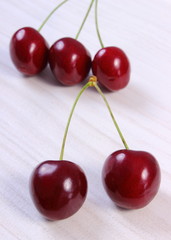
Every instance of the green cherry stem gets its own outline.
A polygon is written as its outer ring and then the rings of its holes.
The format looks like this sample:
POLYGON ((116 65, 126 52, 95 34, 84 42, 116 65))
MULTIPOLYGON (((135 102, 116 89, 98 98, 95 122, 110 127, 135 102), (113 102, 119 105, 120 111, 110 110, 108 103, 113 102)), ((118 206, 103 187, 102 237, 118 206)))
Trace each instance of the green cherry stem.
POLYGON ((43 27, 46 23, 56 10, 62 6, 62 5, 68 1, 69 0, 64 0, 64 1, 57 5, 49 14, 42 23, 40 27, 39 27, 37 31, 40 32, 41 31, 43 27))
POLYGON ((74 102, 70 113, 68 119, 64 134, 62 144, 60 155, 59 160, 63 160, 65 145, 68 131, 71 120, 73 114, 78 101, 83 93, 88 87, 93 86, 95 85, 92 85, 91 77, 90 76, 89 82, 83 86, 79 93, 78 94, 74 102))
POLYGON ((93 4, 95 0, 91 0, 90 4, 84 18, 78 31, 75 38, 77 40, 84 25, 89 14, 93 4))
POLYGON ((77 96, 74 102, 69 115, 65 130, 62 142, 61 150, 59 160, 63 160, 64 153, 66 141, 67 136, 69 128, 74 111, 77 104, 81 96, 85 90, 89 87, 95 87, 98 92, 102 97, 108 109, 113 122, 122 141, 126 149, 130 149, 129 148, 126 142, 125 138, 124 138, 122 133, 113 114, 109 104, 105 96, 100 88, 97 83, 97 77, 95 76, 90 76, 89 79, 88 83, 85 84, 80 91, 77 96))
POLYGON ((96 30, 99 41, 102 48, 104 48, 104 46, 100 33, 98 23, 98 0, 96 0, 95 5, 95 22, 96 30))
MULTIPOLYGON (((128 149, 129 149, 128 145, 124 137, 123 136, 123 135, 115 118, 113 114, 109 104, 105 96, 100 88, 97 84, 97 82, 95 79, 93 82, 93 86, 95 87, 98 92, 102 97, 108 109, 113 122, 122 141, 123 143, 125 148, 128 149)), ((93 77, 97 79, 95 76, 92 76, 93 79, 93 77)))

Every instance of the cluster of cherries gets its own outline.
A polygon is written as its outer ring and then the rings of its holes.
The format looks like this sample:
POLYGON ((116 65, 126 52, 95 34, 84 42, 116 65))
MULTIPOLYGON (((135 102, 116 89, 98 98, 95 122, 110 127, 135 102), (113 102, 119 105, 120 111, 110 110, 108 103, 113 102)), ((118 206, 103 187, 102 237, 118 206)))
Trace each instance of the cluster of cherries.
POLYGON ((86 78, 90 71, 91 66, 94 75, 97 76, 99 82, 108 89, 112 91, 124 88, 128 83, 130 75, 130 66, 129 61, 125 53, 120 49, 116 47, 106 47, 99 50, 92 61, 90 54, 83 44, 75 39, 67 37, 58 40, 49 48, 47 43, 43 36, 36 30, 30 27, 25 27, 18 30, 13 36, 10 43, 10 52, 12 60, 17 69, 22 73, 31 76, 39 73, 47 66, 48 62, 53 73, 57 81, 64 85, 72 86, 81 82, 86 78))
POLYGON ((64 137, 60 159, 55 161, 49 160, 39 164, 33 172, 30 182, 30 187, 31 195, 36 207, 41 214, 47 218, 53 220, 57 220, 64 219, 71 216, 78 211, 83 204, 85 200, 87 192, 87 180, 84 172, 77 164, 63 159, 63 153, 66 136, 73 111, 79 98, 85 89, 90 86, 94 86, 102 96, 109 110, 115 125, 125 146, 125 149, 113 152, 106 160, 102 172, 102 177, 104 188, 111 199, 120 207, 128 209, 135 209, 144 207, 152 200, 158 191, 160 183, 160 169, 156 159, 149 152, 130 150, 125 142, 104 95, 97 84, 97 81, 106 88, 111 91, 117 90, 125 87, 128 83, 130 76, 130 63, 125 53, 120 49, 116 47, 103 47, 98 52, 92 61, 90 54, 81 42, 75 39, 67 37, 58 40, 49 48, 47 43, 43 36, 36 30, 30 27, 24 27, 15 32, 10 43, 10 54, 13 62, 17 69, 23 74, 31 76, 39 73, 49 64, 52 71, 57 81, 64 85, 70 86, 82 82, 88 75, 91 68, 94 75, 82 89, 75 101, 69 118, 64 137))

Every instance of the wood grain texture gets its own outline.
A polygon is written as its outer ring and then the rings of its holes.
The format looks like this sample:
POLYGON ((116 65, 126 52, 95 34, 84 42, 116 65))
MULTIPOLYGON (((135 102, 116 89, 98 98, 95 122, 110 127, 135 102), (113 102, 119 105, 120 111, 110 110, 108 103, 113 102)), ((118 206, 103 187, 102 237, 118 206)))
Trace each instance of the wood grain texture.
MULTIPOLYGON (((66 146, 65 159, 78 163, 85 171, 88 179, 89 187, 87 199, 81 210, 71 218, 58 222, 45 221, 34 208, 29 193, 29 177, 34 167, 39 163, 48 159, 58 159, 62 137, 69 112, 76 95, 80 89, 80 85, 72 87, 60 87, 55 81, 48 68, 41 75, 29 78, 22 76, 14 67, 9 56, 9 42, 12 35, 19 27, 28 26, 38 28, 48 13, 59 1, 54 0, 50 1, 42 0, 31 1, 25 0, 0 0, 0 7, 1 11, 0 18, 0 162, 0 234, 2 240, 30 240, 34 239, 49 240, 61 239, 66 240, 104 240, 108 239, 117 240, 137 239, 142 240, 171 239, 171 98, 171 13, 171 0, 131 0, 99 1, 99 23, 102 36, 105 46, 115 45, 125 50, 131 61, 132 72, 130 84, 124 90, 113 93, 105 93, 113 111, 128 142, 130 148, 149 151, 158 159, 162 172, 162 180, 160 190, 157 196, 146 208, 134 211, 123 211, 114 206, 105 194, 101 181, 101 170, 105 159, 112 152, 123 147, 107 111, 100 96, 92 89, 88 89, 82 97, 78 105, 70 127, 66 146)), ((71 0, 53 15, 46 26, 42 29, 42 33, 50 45, 56 40, 64 36, 75 36, 81 21, 90 1, 71 0)), ((95 30, 93 10, 90 15, 81 34, 79 39, 90 51, 93 57, 100 47, 95 30)))

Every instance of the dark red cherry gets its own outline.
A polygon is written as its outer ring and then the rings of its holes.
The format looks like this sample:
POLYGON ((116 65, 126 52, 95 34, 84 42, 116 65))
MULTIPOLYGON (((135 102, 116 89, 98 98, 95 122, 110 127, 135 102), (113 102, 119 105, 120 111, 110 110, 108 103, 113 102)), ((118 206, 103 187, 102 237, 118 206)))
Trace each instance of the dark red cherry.
POLYGON ((31 177, 30 184, 30 190, 33 201, 36 207, 41 214, 46 218, 52 220, 59 220, 67 218, 71 216, 77 212, 83 204, 85 200, 87 192, 87 182, 86 177, 82 169, 77 165, 69 161, 62 160, 56 161, 49 160, 44 162, 37 166, 33 173, 31 177))
POLYGON ((19 71, 24 74, 29 75, 34 75, 40 72, 44 69, 47 64, 48 56, 48 47, 46 41, 38 31, 30 27, 24 27, 15 32, 10 42, 10 52, 11 58, 14 64, 19 71))
POLYGON ((49 56, 49 61, 51 69, 56 79, 64 85, 74 85, 83 81, 87 76, 90 70, 91 64, 91 58, 89 53, 83 45, 78 41, 74 39, 66 37, 66 38, 59 39, 59 40, 54 43, 50 49, 49 56))
POLYGON ((104 187, 107 193, 112 200, 120 207, 128 209, 134 209, 141 208, 145 206, 154 198, 158 191, 160 183, 160 169, 158 164, 156 160, 152 155, 147 152, 142 151, 124 150, 120 150, 111 154, 106 160, 103 169, 102 176, 104 187))
POLYGON ((125 53, 120 49, 116 47, 106 47, 101 49, 100 49, 95 56, 92 63, 92 69, 93 73, 97 78, 100 83, 109 90, 111 91, 118 90, 123 88, 128 84, 130 77, 130 64, 128 59, 125 53))

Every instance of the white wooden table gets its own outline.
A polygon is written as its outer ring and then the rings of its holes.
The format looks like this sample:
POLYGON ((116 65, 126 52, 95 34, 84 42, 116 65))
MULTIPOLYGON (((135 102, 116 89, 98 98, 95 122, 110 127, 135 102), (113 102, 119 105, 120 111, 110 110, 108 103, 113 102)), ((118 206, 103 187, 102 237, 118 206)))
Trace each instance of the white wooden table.
MULTIPOLYGON (((114 151, 123 148, 122 144, 101 98, 94 90, 88 89, 82 97, 76 109, 71 125, 66 145, 65 158, 78 164, 85 170, 88 179, 89 187, 88 195, 85 203, 78 213, 72 217, 58 222, 50 222, 43 219, 33 205, 30 197, 28 185, 31 172, 38 163, 48 159, 58 159, 64 130, 68 115, 73 102, 82 85, 71 87, 64 87, 57 85, 49 69, 45 70, 41 75, 29 78, 22 75, 14 68, 9 56, 9 42, 12 35, 17 29, 26 26, 31 26, 37 29, 47 15, 60 1, 53 0, 49 1, 45 0, 0 0, 0 7, 0 162, 0 239, 5 240, 31 240, 35 239, 46 240, 105 240, 109 239, 114 240, 165 240, 171 239, 171 0, 131 0, 99 1, 99 22, 101 33, 105 46, 113 45, 122 48, 127 54, 131 62, 132 70, 131 81, 125 89, 112 93, 105 93, 118 122, 131 149, 150 151, 158 159, 162 172, 162 180, 160 190, 155 199, 146 207, 140 210, 128 211, 120 210, 113 204, 104 191, 101 181, 101 171, 105 158, 114 151)), ((50 44, 62 37, 66 36, 75 37, 83 17, 89 4, 90 0, 71 0, 56 12, 41 32, 50 44)), ((95 29, 94 18, 94 10, 92 10, 79 39, 89 50, 93 56, 100 48, 95 29)))

